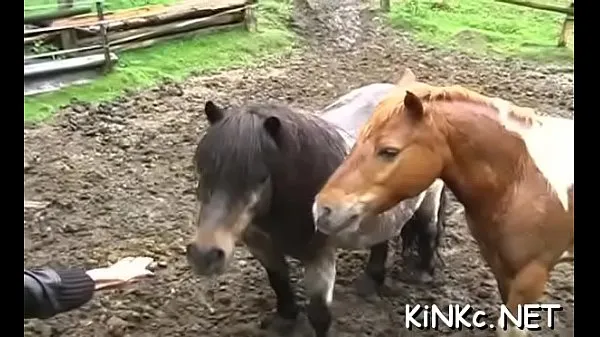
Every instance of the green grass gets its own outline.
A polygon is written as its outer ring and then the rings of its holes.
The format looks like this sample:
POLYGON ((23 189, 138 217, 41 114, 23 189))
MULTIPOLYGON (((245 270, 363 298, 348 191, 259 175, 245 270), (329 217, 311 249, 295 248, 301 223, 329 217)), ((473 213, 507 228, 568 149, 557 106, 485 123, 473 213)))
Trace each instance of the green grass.
MULTIPOLYGON (((46 120, 61 106, 68 104, 74 98, 88 102, 95 102, 112 99, 122 94, 126 90, 138 90, 149 87, 165 79, 181 80, 193 73, 203 73, 221 70, 232 67, 251 65, 267 57, 289 52, 294 43, 294 34, 286 27, 292 5, 289 0, 260 0, 257 14, 258 22, 258 32, 249 33, 244 29, 234 29, 188 39, 178 40, 162 43, 153 47, 121 53, 119 62, 111 73, 88 84, 68 87, 61 90, 24 99, 24 120, 28 122, 38 122, 46 120)), ((142 0, 111 1, 111 4, 126 8, 150 2, 142 0)), ((158 0, 151 3, 169 2, 158 0)), ((36 0, 40 2, 57 0, 36 0)))
MULTIPOLYGON (((446 7, 440 8, 431 7, 436 0, 397 0, 392 2, 389 18, 392 27, 414 31, 418 40, 440 46, 465 50, 471 52, 518 57, 545 62, 571 62, 573 58, 573 45, 568 48, 560 48, 556 47, 565 15, 487 0, 445 0, 446 7)), ((566 7, 571 2, 567 0, 533 0, 542 3, 549 3, 566 7)))

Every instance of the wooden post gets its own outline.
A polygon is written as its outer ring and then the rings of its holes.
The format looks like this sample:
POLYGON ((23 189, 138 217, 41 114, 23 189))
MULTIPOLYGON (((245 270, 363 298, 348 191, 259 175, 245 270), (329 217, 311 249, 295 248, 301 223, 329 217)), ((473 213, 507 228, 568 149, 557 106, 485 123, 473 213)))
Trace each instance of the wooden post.
MULTIPOLYGON (((76 35, 74 31, 70 29, 66 29, 60 33, 61 43, 63 49, 70 49, 76 46, 76 35)), ((65 10, 73 8, 73 0, 58 0, 58 4, 59 10, 65 10)))
POLYGON ((389 12, 390 10, 390 0, 380 0, 380 4, 381 10, 385 12, 389 12))
POLYGON ((257 21, 255 13, 255 9, 253 4, 248 4, 246 8, 244 10, 244 18, 245 26, 248 31, 252 32, 256 31, 257 27, 257 21))
MULTIPOLYGON (((568 38, 571 34, 574 23, 574 16, 568 15, 566 15, 565 19, 563 22, 561 33, 559 37, 558 46, 559 47, 566 47, 568 38)), ((574 9, 574 2, 570 3, 570 8, 574 9)))
MULTIPOLYGON (((110 48, 108 40, 106 24, 102 23, 101 22, 99 32, 101 39, 104 53, 105 63, 103 67, 103 73, 107 73, 111 70, 112 64, 110 54, 110 48)), ((98 19, 99 23, 100 22, 104 21, 103 5, 103 1, 96 1, 96 7, 98 19)))

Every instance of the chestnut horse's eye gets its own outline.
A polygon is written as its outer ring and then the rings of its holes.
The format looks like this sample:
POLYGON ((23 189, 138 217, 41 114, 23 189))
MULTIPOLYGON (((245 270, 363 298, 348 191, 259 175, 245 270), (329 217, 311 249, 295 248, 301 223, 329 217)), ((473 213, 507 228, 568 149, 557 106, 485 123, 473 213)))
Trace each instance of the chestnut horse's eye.
POLYGON ((377 155, 382 158, 388 160, 394 159, 400 152, 400 149, 389 147, 388 147, 380 149, 377 153, 377 155))

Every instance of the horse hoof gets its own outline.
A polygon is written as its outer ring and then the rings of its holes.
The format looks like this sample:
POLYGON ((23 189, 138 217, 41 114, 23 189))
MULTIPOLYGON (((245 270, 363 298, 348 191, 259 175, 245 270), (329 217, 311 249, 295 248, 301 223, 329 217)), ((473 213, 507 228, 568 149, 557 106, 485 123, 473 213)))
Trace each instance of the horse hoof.
POLYGON ((336 335, 333 328, 331 328, 325 333, 320 335, 315 333, 314 336, 317 337, 335 337, 336 335))
POLYGON ((354 282, 354 286, 359 296, 366 298, 371 298, 379 293, 380 285, 373 279, 366 274, 361 274, 354 282))
POLYGON ((407 295, 406 284, 402 282, 388 282, 383 286, 381 288, 380 293, 382 297, 394 297, 405 296, 407 295))
POLYGON ((266 337, 313 337, 314 333, 307 318, 304 314, 300 314, 294 319, 287 319, 275 314, 275 315, 261 322, 261 328, 267 330, 266 337))
POLYGON ((432 275, 430 273, 423 271, 415 271, 413 272, 405 272, 400 275, 399 279, 404 282, 412 284, 422 284, 426 285, 432 283, 434 279, 432 275))
POLYGON ((415 278, 418 283, 425 284, 430 284, 432 283, 434 279, 432 275, 430 273, 426 272, 419 272, 418 274, 417 272, 416 278, 415 278))
MULTIPOLYGON (((337 336, 335 325, 336 325, 333 321, 331 325, 329 328, 326 332, 319 333, 315 331, 313 336, 316 337, 333 337, 337 336)), ((309 336, 308 334, 307 337, 309 336)))

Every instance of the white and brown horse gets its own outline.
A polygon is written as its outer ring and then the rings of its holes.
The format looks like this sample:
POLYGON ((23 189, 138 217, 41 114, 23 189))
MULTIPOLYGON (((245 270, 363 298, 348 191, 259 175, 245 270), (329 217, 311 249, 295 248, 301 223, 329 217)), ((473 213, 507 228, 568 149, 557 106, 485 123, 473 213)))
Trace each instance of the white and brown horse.
MULTIPOLYGON (((318 226, 333 226, 361 222, 364 218, 385 212, 396 205, 423 192, 437 179, 442 179, 464 206, 468 225, 496 279, 502 300, 516 318, 518 305, 538 302, 543 295, 550 272, 557 263, 573 260, 574 236, 574 121, 568 119, 538 116, 530 109, 518 107, 500 99, 490 98, 459 86, 438 87, 414 81, 399 86, 378 105, 370 119, 363 128, 352 151, 317 196, 314 208, 318 226)), ((526 331, 512 327, 496 330, 499 335, 527 335, 526 331)))

